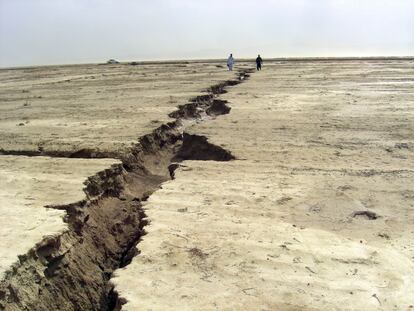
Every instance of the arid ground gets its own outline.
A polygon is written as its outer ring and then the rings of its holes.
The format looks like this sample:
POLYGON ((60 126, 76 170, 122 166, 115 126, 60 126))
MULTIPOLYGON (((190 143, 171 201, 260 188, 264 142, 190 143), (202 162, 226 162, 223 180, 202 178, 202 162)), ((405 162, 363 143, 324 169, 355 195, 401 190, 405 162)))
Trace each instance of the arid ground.
POLYGON ((9 310, 275 310, 414 310, 414 61, 409 59, 267 61, 260 72, 255 71, 252 63, 238 63, 234 72, 227 72, 220 62, 210 62, 64 66, 0 70, 0 278, 0 309, 9 310))

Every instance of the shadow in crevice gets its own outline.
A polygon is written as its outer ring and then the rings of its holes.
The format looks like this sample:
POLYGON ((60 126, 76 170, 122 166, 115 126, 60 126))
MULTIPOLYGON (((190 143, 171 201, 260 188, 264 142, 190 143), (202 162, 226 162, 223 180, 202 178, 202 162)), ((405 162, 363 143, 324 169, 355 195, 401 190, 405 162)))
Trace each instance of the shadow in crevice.
POLYGON ((172 160, 174 162, 180 162, 186 160, 216 161, 228 161, 236 159, 231 153, 232 152, 226 150, 219 146, 212 144, 208 142, 207 137, 192 134, 184 133, 182 146, 172 160))

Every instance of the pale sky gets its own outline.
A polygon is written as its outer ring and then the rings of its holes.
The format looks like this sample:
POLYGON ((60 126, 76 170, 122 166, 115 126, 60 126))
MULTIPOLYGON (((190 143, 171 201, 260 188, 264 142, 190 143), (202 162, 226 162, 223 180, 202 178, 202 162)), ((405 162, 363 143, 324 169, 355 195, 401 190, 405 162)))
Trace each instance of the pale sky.
POLYGON ((264 57, 331 56, 414 56, 414 0, 197 0, 0 0, 0 67, 51 64, 102 62, 112 58, 122 61, 141 60, 219 58, 225 58, 232 52, 236 58, 253 57, 260 53, 264 57))

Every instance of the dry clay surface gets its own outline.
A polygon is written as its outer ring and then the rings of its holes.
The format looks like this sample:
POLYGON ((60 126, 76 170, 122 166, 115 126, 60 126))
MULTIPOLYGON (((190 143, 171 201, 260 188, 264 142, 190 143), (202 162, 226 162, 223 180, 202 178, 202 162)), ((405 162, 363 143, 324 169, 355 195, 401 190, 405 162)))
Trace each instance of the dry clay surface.
MULTIPOLYGON (((128 149, 132 143, 137 143, 140 136, 147 134, 172 118, 167 117, 180 104, 185 104, 193 96, 200 95, 211 85, 234 77, 234 73, 228 73, 217 64, 183 64, 159 64, 132 66, 127 64, 111 65, 88 65, 0 69, 0 151, 27 154, 34 152, 67 152, 66 157, 84 148, 108 153, 114 156, 120 155, 128 149)), ((66 213, 62 210, 51 209, 44 206, 72 204, 85 199, 84 182, 89 177, 120 161, 113 159, 81 159, 1 155, 0 160, 0 280, 13 263, 18 262, 18 256, 23 256, 44 238, 62 233, 68 226, 62 221, 66 213)))
POLYGON ((131 145, 137 142, 138 137, 147 134, 162 124, 172 120, 167 116, 179 105, 187 103, 189 98, 199 95, 210 86, 222 81, 233 78, 233 74, 228 72, 218 63, 161 63, 132 66, 128 64, 108 65, 85 65, 38 67, 18 69, 0 69, 0 149, 3 153, 18 152, 49 154, 72 154, 86 149, 94 153, 107 154, 113 157, 126 152, 131 145))
POLYGON ((263 71, 253 74, 249 80, 235 87, 221 98, 230 101, 231 113, 210 122, 194 126, 191 131, 232 152, 237 160, 231 162, 185 161, 175 174, 176 179, 165 183, 161 190, 154 193, 144 207, 151 224, 145 227, 147 234, 138 246, 141 252, 130 265, 117 271, 113 280, 121 298, 127 301, 121 310, 410 310, 414 308, 414 63, 409 61, 331 61, 327 62, 300 62, 266 63, 263 71))
POLYGON ((73 203, 85 199, 85 194, 82 190, 84 186, 83 184, 87 177, 91 176, 117 162, 113 159, 100 159, 96 160, 80 159, 69 159, 42 157, 29 158, 24 156, 0 156, 0 196, 1 200, 0 211, 0 279, 2 279, 5 272, 11 268, 12 264, 18 262, 18 256, 24 255, 46 236, 58 235, 68 228, 63 221, 65 211, 45 207, 45 206, 62 205, 73 203))

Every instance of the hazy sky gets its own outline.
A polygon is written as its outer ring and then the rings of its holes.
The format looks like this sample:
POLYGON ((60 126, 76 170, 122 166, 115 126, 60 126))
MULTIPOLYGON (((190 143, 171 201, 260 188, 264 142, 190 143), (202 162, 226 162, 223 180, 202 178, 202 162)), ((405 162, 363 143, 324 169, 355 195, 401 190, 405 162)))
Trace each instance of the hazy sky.
POLYGON ((179 59, 192 58, 225 58, 231 51, 236 57, 253 57, 259 53, 264 57, 295 56, 361 56, 384 55, 414 55, 414 0, 197 0, 0 0, 0 67, 22 65, 99 62, 112 58, 123 60, 179 59))

